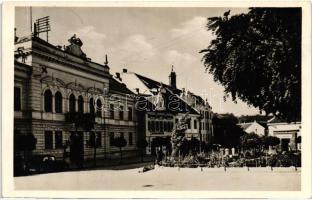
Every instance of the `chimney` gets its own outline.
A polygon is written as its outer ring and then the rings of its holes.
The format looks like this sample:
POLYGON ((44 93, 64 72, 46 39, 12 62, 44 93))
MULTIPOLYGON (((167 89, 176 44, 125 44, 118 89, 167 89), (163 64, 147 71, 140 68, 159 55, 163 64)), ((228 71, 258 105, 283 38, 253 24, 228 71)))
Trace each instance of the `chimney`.
POLYGON ((136 91, 138 95, 139 93, 139 88, 136 88, 136 91))
POLYGON ((173 65, 172 64, 172 69, 170 74, 169 77, 169 85, 172 89, 176 89, 177 88, 176 85, 176 74, 173 69, 173 65))
POLYGON ((121 73, 116 72, 116 78, 120 80, 121 82, 122 80, 120 74, 121 73))

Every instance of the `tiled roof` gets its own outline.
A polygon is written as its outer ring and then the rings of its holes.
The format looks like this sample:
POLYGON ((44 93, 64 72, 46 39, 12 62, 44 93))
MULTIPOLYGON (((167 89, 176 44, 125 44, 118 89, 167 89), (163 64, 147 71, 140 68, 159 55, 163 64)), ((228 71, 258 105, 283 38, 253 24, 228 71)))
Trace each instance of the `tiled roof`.
POLYGON ((118 92, 126 94, 133 94, 133 92, 128 89, 125 84, 121 83, 112 77, 111 77, 109 81, 109 90, 112 91, 118 92))
POLYGON ((244 123, 242 124, 237 124, 244 130, 245 130, 249 127, 250 127, 252 123, 244 123))
POLYGON ((175 113, 185 113, 189 112, 191 114, 199 114, 196 110, 189 105, 182 99, 178 96, 182 91, 178 89, 177 89, 173 91, 171 87, 169 85, 165 84, 159 82, 141 75, 137 74, 135 74, 144 84, 146 87, 152 91, 155 89, 155 93, 154 93, 156 96, 157 91, 161 86, 161 84, 164 88, 166 92, 162 94, 162 95, 164 99, 164 105, 167 111, 175 113), (173 108, 178 108, 176 109, 171 109, 173 108), (174 96, 175 94, 176 98, 174 96))

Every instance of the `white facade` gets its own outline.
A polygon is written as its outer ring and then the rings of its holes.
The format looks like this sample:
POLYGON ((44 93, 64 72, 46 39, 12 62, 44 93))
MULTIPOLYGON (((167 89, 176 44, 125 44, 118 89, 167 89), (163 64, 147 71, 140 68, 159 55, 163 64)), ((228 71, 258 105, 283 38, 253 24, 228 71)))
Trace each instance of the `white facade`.
POLYGON ((258 123, 258 122, 255 121, 250 123, 246 123, 238 124, 238 125, 243 128, 246 133, 254 133, 260 136, 264 136, 266 131, 265 132, 265 127, 258 123))
POLYGON ((270 121, 269 120, 268 127, 268 132, 269 136, 274 136, 280 138, 281 142, 280 146, 281 150, 286 150, 284 151, 290 150, 294 150, 296 149, 301 150, 301 144, 296 142, 296 138, 301 137, 301 122, 293 122, 289 123, 283 122, 270 123, 270 121))

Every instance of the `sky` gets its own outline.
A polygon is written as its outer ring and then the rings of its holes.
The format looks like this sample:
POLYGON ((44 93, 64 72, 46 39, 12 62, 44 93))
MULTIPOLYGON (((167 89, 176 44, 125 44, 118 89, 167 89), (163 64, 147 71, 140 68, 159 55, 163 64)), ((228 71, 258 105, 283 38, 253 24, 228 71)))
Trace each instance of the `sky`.
MULTIPOLYGON (((124 67, 129 71, 137 73, 167 84, 169 80, 168 77, 173 64, 177 77, 177 87, 186 89, 209 100, 208 101, 215 113, 232 113, 238 116, 259 114, 259 110, 241 101, 235 103, 229 98, 224 102, 224 90, 223 86, 214 81, 212 75, 206 72, 201 59, 203 55, 198 52, 210 45, 210 41, 215 37, 212 33, 206 30, 207 17, 221 16, 226 11, 231 10, 231 15, 247 12, 249 8, 155 8, 97 7, 91 8, 32 7, 32 21, 45 16, 50 16, 51 31, 49 33, 49 42, 55 45, 68 45, 68 39, 74 34, 82 40, 83 44, 82 49, 92 61, 103 64, 105 59, 105 54, 107 54, 111 73, 121 72, 124 67)), ((30 24, 31 20, 29 7, 18 7, 16 10, 15 26, 17 29, 17 36, 21 36, 30 35, 30 24)), ((41 39, 46 39, 45 32, 40 35, 41 39)))

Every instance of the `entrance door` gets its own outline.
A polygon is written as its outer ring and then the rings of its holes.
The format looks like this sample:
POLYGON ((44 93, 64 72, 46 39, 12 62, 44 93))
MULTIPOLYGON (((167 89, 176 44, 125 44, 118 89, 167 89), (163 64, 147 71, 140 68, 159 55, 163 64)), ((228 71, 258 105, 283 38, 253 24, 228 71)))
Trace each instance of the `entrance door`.
POLYGON ((288 151, 289 147, 288 149, 289 145, 290 139, 282 139, 281 142, 281 150, 284 151, 288 151))
POLYGON ((70 139, 70 156, 72 161, 78 161, 78 162, 83 160, 84 158, 84 153, 83 136, 83 132, 71 132, 70 139))

